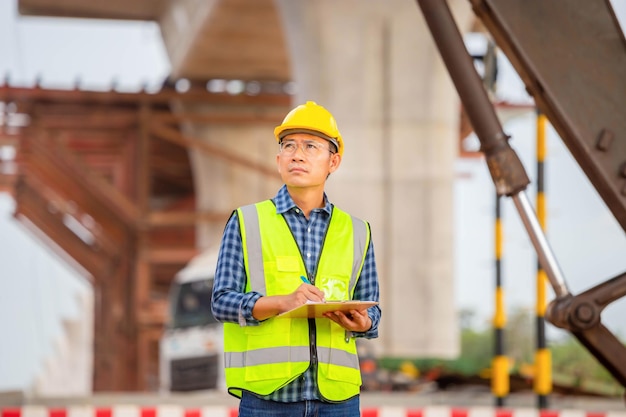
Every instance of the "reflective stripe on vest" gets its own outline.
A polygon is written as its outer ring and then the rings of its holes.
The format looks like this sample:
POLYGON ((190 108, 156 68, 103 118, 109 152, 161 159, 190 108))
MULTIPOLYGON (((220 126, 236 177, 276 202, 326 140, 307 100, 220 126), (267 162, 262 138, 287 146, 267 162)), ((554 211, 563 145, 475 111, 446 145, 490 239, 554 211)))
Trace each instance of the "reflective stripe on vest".
MULTIPOLYGON (((263 395, 267 395, 292 381, 308 368, 310 361, 310 352, 308 342, 308 327, 306 319, 271 318, 258 325, 241 327, 233 323, 225 323, 225 362, 227 382, 230 393, 239 396, 244 389, 263 395), (291 324, 294 319, 302 322, 291 324)), ((265 295, 287 294, 294 291, 301 283, 299 276, 307 273, 296 243, 282 215, 277 214, 272 202, 268 200, 257 204, 243 207, 238 210, 244 248, 244 260, 247 276, 246 291, 256 291, 265 295), (266 283, 266 275, 272 279, 266 283)), ((369 226, 364 222, 334 207, 328 234, 320 259, 317 281, 326 286, 325 291, 334 291, 344 299, 351 298, 363 265, 370 238, 369 226)), ((328 319, 316 319, 317 328, 318 378, 320 393, 329 400, 340 401, 358 394, 361 381, 356 346, 352 338, 346 343, 344 329, 328 319)))
MULTIPOLYGON (((247 352, 230 352, 225 363, 225 367, 230 368, 235 368, 275 363, 278 358, 283 358, 288 357, 293 361, 309 361, 310 350, 308 346, 302 346, 298 347, 278 347, 266 349, 260 349, 247 352)), ((358 358, 341 350, 335 351, 329 348, 324 348, 318 347, 318 355, 321 361, 331 364, 331 353, 333 354, 332 363, 341 366, 354 368, 358 368, 358 358)))
POLYGON ((262 249, 260 235, 260 229, 257 211, 255 205, 248 205, 241 208, 241 212, 245 219, 244 224, 245 230, 242 234, 243 242, 243 247, 247 249, 248 256, 243 258, 246 265, 246 271, 248 271, 248 280, 253 291, 256 291, 262 294, 266 294, 265 281, 265 277, 263 263, 262 249))

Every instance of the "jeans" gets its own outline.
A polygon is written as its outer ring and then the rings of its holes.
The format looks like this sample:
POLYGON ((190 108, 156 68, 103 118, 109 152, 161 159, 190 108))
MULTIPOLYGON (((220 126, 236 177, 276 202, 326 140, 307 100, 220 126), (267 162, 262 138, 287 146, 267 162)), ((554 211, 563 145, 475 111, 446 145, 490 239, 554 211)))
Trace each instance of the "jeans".
POLYGON ((360 417, 360 404, 359 395, 345 402, 337 403, 327 403, 316 400, 309 400, 291 403, 285 403, 263 400, 249 393, 243 392, 239 407, 239 417, 360 417))

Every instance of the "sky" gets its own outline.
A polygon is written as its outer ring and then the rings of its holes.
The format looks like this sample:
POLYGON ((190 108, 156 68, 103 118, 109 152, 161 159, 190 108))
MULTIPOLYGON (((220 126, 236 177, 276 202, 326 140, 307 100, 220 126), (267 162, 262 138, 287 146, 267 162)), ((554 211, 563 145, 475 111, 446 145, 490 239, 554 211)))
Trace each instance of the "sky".
MULTIPOLYGON (((70 88, 78 79, 83 89, 108 90, 114 80, 119 91, 137 91, 141 85, 156 86, 169 74, 169 66, 157 25, 145 22, 109 22, 17 17, 16 0, 0 1, 0 78, 9 77, 12 85, 32 86, 37 79, 44 88, 70 88)), ((11 343, 0 343, 0 358, 15 358, 0 361, 0 391, 29 389, 45 358, 52 356, 55 340, 61 336, 61 320, 80 317, 77 296, 91 293, 88 283, 73 269, 12 218, 14 203, 9 195, 0 193, 0 335, 11 343)), ((546 169, 547 238, 571 291, 577 293, 626 270, 626 237, 621 229, 552 128, 548 125, 546 169)), ((492 303, 495 283, 493 214, 495 197, 493 185, 484 159, 457 159, 455 190, 455 301, 458 308, 475 310, 477 324, 488 326, 493 313, 492 303)), ((536 256, 512 201, 506 198, 502 200, 503 240, 503 283, 507 311, 519 308, 534 310, 535 296, 536 256)), ((503 127, 533 182, 526 192, 534 205, 535 155, 535 114, 530 111, 506 123, 503 127)), ((523 86, 505 58, 500 57, 499 97, 514 102, 529 102, 523 86)), ((619 300, 604 311, 603 320, 610 329, 626 336, 626 300, 619 300)), ((616 13, 626 19, 626 2, 616 2, 616 13)), ((560 332, 550 328, 551 334, 558 336, 560 332)), ((0 148, 0 158, 7 154, 0 148)))
POLYGON ((8 74, 12 84, 31 85, 39 78, 43 88, 67 88, 79 81, 82 88, 92 90, 108 90, 113 80, 121 91, 137 91, 144 82, 151 86, 157 85, 169 74, 169 65, 157 25, 152 22, 135 22, 49 18, 17 16, 16 0, 0 1, 0 49, 1 53, 0 74, 3 78, 8 74))

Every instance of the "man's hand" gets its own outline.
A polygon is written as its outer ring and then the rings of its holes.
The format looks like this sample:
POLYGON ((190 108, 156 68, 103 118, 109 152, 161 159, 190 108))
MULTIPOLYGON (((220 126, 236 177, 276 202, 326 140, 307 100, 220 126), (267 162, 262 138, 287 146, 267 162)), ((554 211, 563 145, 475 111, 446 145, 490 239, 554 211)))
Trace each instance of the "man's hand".
POLYGON ((302 305, 309 301, 316 302, 323 302, 325 298, 323 291, 313 285, 302 283, 293 293, 283 296, 284 298, 281 304, 281 312, 289 311, 302 305))
POLYGON ((347 330, 357 332, 363 332, 367 331, 371 328, 372 324, 371 320, 368 315, 366 309, 364 310, 351 310, 348 314, 341 311, 337 311, 324 313, 324 317, 328 318, 341 326, 347 330))
POLYGON ((306 303, 307 301, 320 302, 324 302, 324 293, 318 288, 310 284, 302 283, 292 294, 272 296, 265 296, 258 299, 253 308, 253 317, 258 320, 263 320, 298 307, 306 303))

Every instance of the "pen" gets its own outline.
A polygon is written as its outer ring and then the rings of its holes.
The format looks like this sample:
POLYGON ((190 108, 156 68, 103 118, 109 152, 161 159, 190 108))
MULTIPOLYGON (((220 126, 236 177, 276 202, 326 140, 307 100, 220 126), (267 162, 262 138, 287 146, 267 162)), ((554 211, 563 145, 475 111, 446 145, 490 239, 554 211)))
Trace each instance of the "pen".
MULTIPOLYGON (((300 277, 303 282, 307 284, 313 285, 305 276, 301 275, 300 277)), ((325 298, 323 296, 322 298, 322 302, 326 302, 325 298)))

